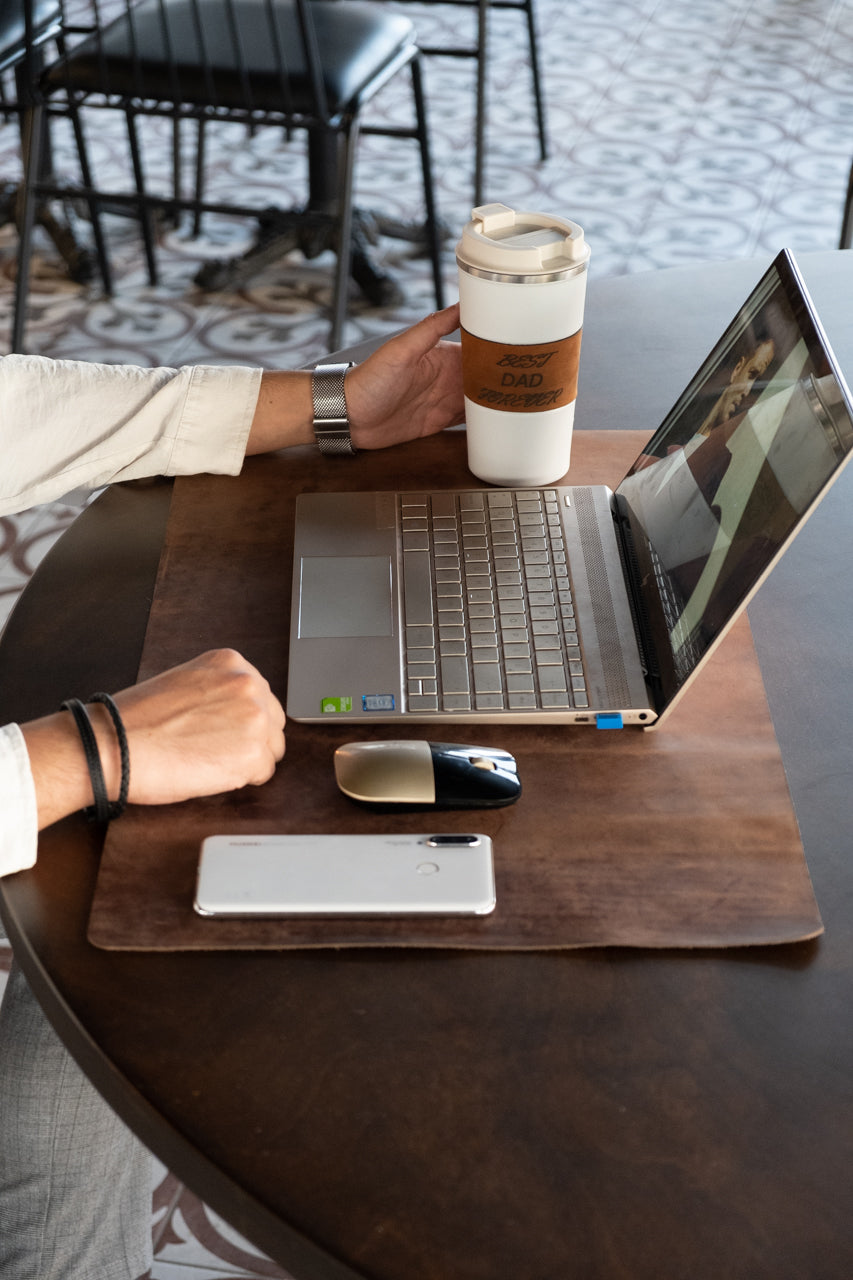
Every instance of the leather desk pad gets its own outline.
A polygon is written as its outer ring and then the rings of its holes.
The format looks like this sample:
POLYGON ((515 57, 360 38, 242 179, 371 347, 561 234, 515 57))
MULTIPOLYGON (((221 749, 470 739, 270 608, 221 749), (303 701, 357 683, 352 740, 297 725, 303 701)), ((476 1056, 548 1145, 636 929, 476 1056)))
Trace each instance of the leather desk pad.
MULTIPOLYGON (((500 949, 553 949, 595 946, 710 947, 783 943, 813 937, 822 930, 748 624, 742 618, 660 731, 609 731, 561 726, 346 725, 345 721, 287 725, 287 753, 274 778, 263 787, 162 808, 133 807, 108 831, 89 926, 89 941, 102 948, 135 950, 238 949, 394 946, 500 949), (200 841, 208 834, 428 831, 484 831, 494 839, 497 907, 490 917, 369 920, 215 920, 198 918, 191 908, 200 841), (341 742, 366 738, 408 737, 502 746, 516 755, 523 786, 521 801, 506 809, 375 815, 346 800, 335 784, 331 754, 341 742)), ((196 477, 177 480, 139 677, 143 678, 211 647, 233 646, 264 671, 283 702, 286 682, 294 501, 297 491, 470 486, 463 433, 454 433, 354 459, 323 459, 309 447, 247 462, 241 477, 196 477)), ((573 442, 572 482, 617 484, 646 439, 638 432, 578 432, 573 442)))

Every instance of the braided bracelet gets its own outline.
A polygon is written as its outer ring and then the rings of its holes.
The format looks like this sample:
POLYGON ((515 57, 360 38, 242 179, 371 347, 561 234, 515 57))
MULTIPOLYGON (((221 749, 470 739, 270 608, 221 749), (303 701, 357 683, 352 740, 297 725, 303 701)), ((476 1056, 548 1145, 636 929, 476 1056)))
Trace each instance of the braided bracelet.
POLYGON ((109 694, 98 693, 91 696, 90 701, 104 704, 113 722, 118 741, 121 760, 121 780, 119 798, 115 803, 109 801, 95 732, 84 703, 77 699, 69 699, 61 704, 61 709, 71 713, 80 736, 92 785, 94 804, 83 811, 89 820, 104 823, 121 815, 126 807, 129 784, 129 752, 126 733, 118 708, 109 694))
POLYGON ((130 763, 128 741, 124 724, 118 708, 114 700, 109 694, 102 692, 91 694, 89 701, 99 703, 105 706, 112 720, 119 746, 121 766, 121 778, 119 796, 117 801, 111 804, 110 818, 117 818, 124 812, 127 803, 130 775, 130 763))

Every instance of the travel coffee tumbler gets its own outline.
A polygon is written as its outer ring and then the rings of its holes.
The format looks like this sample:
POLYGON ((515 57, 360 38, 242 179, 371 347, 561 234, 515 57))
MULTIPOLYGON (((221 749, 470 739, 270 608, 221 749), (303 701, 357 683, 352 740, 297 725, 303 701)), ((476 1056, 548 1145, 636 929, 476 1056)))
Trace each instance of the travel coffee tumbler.
POLYGON ((457 246, 464 388, 469 468, 479 479, 502 486, 536 486, 556 482, 569 468, 589 251, 581 228, 573 222, 542 214, 517 211, 497 203, 475 208, 457 246))

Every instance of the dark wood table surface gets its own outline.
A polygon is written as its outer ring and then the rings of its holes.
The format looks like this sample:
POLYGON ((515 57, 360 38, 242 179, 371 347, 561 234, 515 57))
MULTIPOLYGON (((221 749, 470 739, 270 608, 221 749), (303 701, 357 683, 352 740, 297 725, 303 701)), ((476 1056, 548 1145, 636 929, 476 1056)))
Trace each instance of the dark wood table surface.
MULTIPOLYGON (((561 954, 329 953, 120 954, 97 951, 84 940, 99 851, 97 837, 75 816, 43 835, 37 868, 0 881, 4 919, 15 950, 51 1020, 98 1087, 163 1161, 239 1230, 305 1280, 721 1280, 849 1280, 853 1267, 853 670, 849 654, 853 624, 853 473, 847 471, 760 593, 749 614, 826 934, 819 941, 795 946, 724 952, 593 950, 561 954)), ((25 719, 55 708, 70 689, 125 686, 135 678, 169 501, 168 482, 110 489, 78 520, 42 564, 16 610, 0 645, 0 717, 25 719)), ((767 264, 763 260, 591 281, 582 358, 577 428, 654 428, 767 264)), ((805 255, 801 263, 843 367, 853 376, 853 253, 805 255)))

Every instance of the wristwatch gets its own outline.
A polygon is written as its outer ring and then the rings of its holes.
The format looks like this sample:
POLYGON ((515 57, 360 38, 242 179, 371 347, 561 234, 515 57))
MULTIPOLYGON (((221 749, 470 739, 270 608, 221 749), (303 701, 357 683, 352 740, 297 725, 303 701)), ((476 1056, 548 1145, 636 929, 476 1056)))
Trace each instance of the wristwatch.
POLYGON ((313 428, 320 451, 328 455, 352 455, 357 452, 352 442, 345 395, 345 376, 348 370, 355 366, 353 362, 315 366, 312 376, 313 428))

